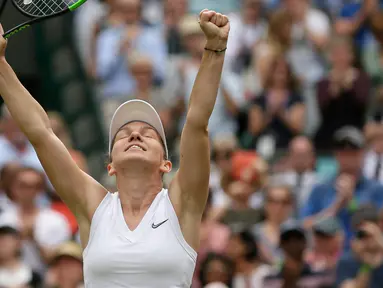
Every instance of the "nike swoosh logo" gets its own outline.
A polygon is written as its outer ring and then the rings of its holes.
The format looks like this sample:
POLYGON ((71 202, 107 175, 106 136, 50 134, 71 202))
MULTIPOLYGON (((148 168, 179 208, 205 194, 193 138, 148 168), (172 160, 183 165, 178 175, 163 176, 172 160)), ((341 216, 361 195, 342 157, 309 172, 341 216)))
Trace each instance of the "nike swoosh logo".
POLYGON ((155 229, 156 229, 162 225, 170 219, 167 219, 157 224, 152 223, 152 228, 155 229))

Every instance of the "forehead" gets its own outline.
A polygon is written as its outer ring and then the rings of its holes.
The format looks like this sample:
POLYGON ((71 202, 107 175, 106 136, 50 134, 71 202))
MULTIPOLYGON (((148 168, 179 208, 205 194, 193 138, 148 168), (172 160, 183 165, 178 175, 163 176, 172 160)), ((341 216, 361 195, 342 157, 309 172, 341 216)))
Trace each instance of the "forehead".
POLYGON ((159 139, 160 137, 157 131, 150 125, 144 122, 135 121, 127 124, 126 124, 120 128, 116 135, 116 138, 120 135, 122 134, 134 132, 153 131, 153 135, 155 134, 158 138, 159 139))
POLYGON ((17 178, 19 181, 26 182, 33 182, 42 181, 42 176, 38 173, 34 171, 24 171, 20 172, 17 178))

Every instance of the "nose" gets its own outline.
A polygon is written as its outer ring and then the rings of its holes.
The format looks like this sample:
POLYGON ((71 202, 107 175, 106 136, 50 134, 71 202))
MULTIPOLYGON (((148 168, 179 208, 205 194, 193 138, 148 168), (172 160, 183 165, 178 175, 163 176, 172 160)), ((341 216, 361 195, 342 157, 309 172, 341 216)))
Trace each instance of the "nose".
POLYGON ((138 141, 142 142, 142 137, 140 133, 136 131, 133 131, 130 136, 129 139, 130 142, 135 141, 135 140, 138 141))

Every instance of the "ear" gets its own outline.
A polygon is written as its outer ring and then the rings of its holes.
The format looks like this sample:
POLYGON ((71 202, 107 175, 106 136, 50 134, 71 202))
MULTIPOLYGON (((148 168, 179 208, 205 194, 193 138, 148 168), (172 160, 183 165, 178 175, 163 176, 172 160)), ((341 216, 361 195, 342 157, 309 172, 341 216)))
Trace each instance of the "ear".
POLYGON ((164 160, 160 168, 160 171, 163 173, 169 173, 172 169, 172 163, 168 160, 164 160))
POLYGON ((111 176, 116 175, 116 171, 112 163, 110 163, 110 165, 109 163, 107 167, 108 171, 108 175, 111 176))

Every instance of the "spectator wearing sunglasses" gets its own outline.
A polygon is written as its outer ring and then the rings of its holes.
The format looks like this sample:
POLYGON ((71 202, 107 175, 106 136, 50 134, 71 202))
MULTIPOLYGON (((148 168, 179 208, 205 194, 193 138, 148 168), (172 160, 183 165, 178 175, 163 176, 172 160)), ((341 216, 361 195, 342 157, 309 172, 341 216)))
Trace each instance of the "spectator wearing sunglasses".
POLYGON ((352 244, 352 251, 342 256, 338 264, 336 276, 337 276, 336 287, 347 288, 355 287, 356 288, 376 288, 381 287, 383 280, 383 240, 382 231, 379 225, 379 213, 375 206, 371 205, 363 205, 355 212, 352 218, 353 237, 352 244))
POLYGON ((292 216, 294 204, 294 198, 290 189, 286 186, 270 186, 266 189, 264 203, 265 221, 255 225, 252 231, 256 236, 259 242, 258 245, 267 262, 275 264, 281 260, 282 256, 282 252, 279 245, 280 225, 286 221, 292 216))
POLYGON ((369 180, 362 176, 362 165, 364 157, 364 138, 362 133, 356 127, 346 126, 336 132, 334 137, 335 151, 335 157, 338 163, 338 174, 334 179, 314 187, 302 212, 306 227, 310 227, 320 219, 328 217, 336 217, 345 229, 345 251, 348 251, 350 247, 350 240, 352 237, 351 218, 355 210, 361 205, 368 203, 375 203, 378 207, 382 207, 383 195, 383 187, 373 180, 369 180))

